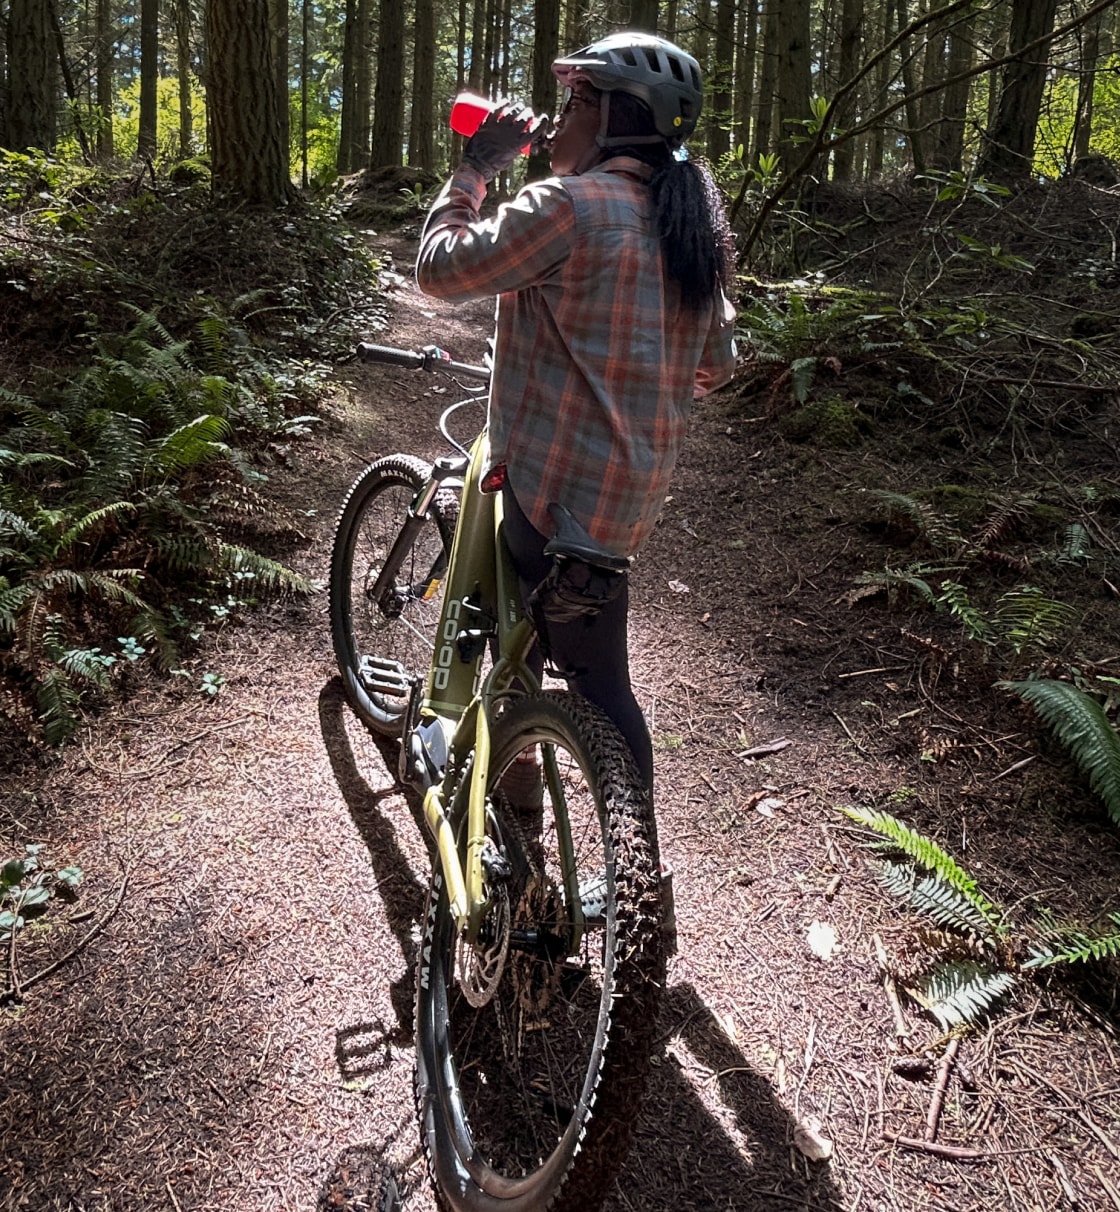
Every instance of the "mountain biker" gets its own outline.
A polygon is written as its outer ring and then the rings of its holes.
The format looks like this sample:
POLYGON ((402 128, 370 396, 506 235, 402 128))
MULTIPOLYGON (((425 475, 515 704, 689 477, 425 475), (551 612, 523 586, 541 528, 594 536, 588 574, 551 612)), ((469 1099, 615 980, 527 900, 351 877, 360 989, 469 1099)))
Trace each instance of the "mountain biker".
MULTIPOLYGON (((505 465, 504 532, 526 598, 546 580, 555 565, 543 549, 555 529, 553 504, 565 507, 610 560, 634 556, 649 537, 661 510, 687 425, 692 400, 730 381, 735 365, 730 294, 733 278, 730 232, 711 173, 686 159, 682 148, 700 114, 702 95, 699 66, 687 52, 651 34, 621 33, 606 38, 552 64, 565 93, 554 131, 525 108, 506 105, 491 114, 465 145, 462 160, 427 216, 417 263, 417 284, 428 294, 457 302, 498 295, 489 413, 492 465, 505 465), (489 182, 513 163, 528 137, 547 142, 553 176, 527 185, 491 218, 479 217, 489 182)), ((548 654, 575 690, 604 710, 627 740, 646 786, 653 792, 653 760, 649 731, 631 688, 627 647, 627 578, 608 576, 594 591, 604 603, 596 613, 547 625, 548 654)))

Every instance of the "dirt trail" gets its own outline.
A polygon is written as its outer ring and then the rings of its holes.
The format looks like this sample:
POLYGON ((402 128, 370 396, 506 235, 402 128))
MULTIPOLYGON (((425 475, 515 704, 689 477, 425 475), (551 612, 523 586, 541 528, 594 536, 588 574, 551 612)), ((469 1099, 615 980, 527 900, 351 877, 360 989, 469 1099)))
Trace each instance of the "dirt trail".
MULTIPOLYGON (((653 1080, 629 1163, 607 1198, 609 1212, 710 1209, 914 1212, 918 1209, 1050 1209, 1062 1206, 1063 1174, 1085 1209, 1120 1209, 1105 1184, 1120 1190, 1120 1099, 1115 1080, 1115 1037, 1064 1002, 1025 992, 1007 1016, 962 1048, 978 1090, 951 1085, 939 1139, 990 1155, 971 1165, 885 1144, 882 1132, 921 1137, 931 1088, 894 1075, 891 1061, 936 1039, 936 1030, 916 1022, 910 1042, 897 1041, 870 939, 899 927, 835 808, 909 788, 920 803, 940 807, 936 785, 885 719, 928 708, 908 674, 883 674, 910 659, 876 617, 838 619, 834 600, 848 583, 851 535, 820 484, 854 475, 789 451, 765 426, 715 400, 698 409, 687 455, 657 536, 635 574, 634 679, 655 733, 661 846, 675 867, 681 953, 671 962, 653 1080), (797 1124, 815 1117, 835 1148, 829 1164, 807 1162, 793 1143, 797 1124), (818 920, 834 927, 839 945, 829 961, 812 957, 806 932, 818 920), (791 743, 757 759, 736 755, 779 739, 791 743)), ((374 746, 343 704, 333 671, 324 594, 226 624, 192 667, 227 677, 216 698, 145 682, 127 707, 94 723, 56 768, 8 765, 0 785, 3 856, 32 840, 88 873, 78 907, 102 912, 127 879, 122 908, 79 958, 0 1014, 0 1210, 255 1212, 367 1208, 382 1157, 401 1170, 407 1212, 433 1208, 418 1154, 411 1099, 411 967, 427 875, 420 829, 374 746)), ((434 379, 383 368, 352 368, 353 396, 329 431, 295 452, 293 476, 275 482, 288 507, 304 511, 310 541, 295 561, 300 570, 324 578, 335 511, 364 460, 394 450, 437 450, 435 420, 445 399, 434 379)), ((408 243, 394 242, 404 276, 385 341, 409 346, 434 340, 465 359, 479 358, 487 335, 489 307, 453 309, 419 297, 407 283, 408 243)), ((1020 791, 989 778, 1022 751, 1005 745, 982 771, 974 761, 949 772, 955 805, 984 793, 995 812, 1014 819, 1020 791)), ((1023 885, 1062 843, 1038 821, 1023 823, 1023 885)), ((88 921, 29 942, 23 968, 80 936, 88 921)), ((1101 880, 1120 871, 1120 852, 1107 834, 1094 834, 1101 880)))

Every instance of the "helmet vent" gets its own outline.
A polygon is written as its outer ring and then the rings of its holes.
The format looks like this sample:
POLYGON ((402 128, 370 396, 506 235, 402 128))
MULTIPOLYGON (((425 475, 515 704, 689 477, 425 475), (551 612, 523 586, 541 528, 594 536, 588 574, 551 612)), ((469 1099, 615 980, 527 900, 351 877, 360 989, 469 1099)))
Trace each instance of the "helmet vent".
POLYGON ((637 67, 637 59, 633 48, 626 48, 620 51, 620 56, 627 65, 633 67, 637 67))
POLYGON ((678 59, 674 56, 669 56, 668 61, 672 75, 676 79, 683 82, 684 78, 682 67, 678 59))
POLYGON ((661 70, 660 62, 656 53, 652 48, 643 48, 649 68, 652 72, 660 74, 661 70))

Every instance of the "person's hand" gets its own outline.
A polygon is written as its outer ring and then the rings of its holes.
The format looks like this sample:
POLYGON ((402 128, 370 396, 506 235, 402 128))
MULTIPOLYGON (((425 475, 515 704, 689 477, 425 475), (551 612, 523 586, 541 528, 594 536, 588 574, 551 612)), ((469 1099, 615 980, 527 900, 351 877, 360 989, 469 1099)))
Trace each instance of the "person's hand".
POLYGON ((523 151, 527 150, 547 127, 547 119, 537 118, 528 107, 506 103, 489 114, 465 145, 462 160, 475 168, 488 181, 507 169, 523 151))

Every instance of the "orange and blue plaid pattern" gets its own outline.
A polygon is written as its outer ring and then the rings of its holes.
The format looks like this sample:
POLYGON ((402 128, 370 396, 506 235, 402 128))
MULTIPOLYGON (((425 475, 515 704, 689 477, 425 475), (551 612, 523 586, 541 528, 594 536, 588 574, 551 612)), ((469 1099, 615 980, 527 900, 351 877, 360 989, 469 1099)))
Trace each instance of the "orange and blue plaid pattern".
POLYGON ((686 430, 692 400, 730 381, 735 365, 732 307, 721 294, 701 313, 682 308, 677 287, 666 277, 646 183, 649 170, 636 160, 619 156, 578 177, 552 178, 526 186, 491 218, 479 218, 486 182, 473 168, 461 165, 444 189, 425 225, 417 266, 418 285, 426 293, 456 302, 498 296, 493 376, 490 398, 490 437, 493 462, 507 462, 510 485, 527 517, 545 535, 553 533, 548 504, 565 504, 598 542, 619 555, 633 555, 649 537, 659 515, 686 430))

